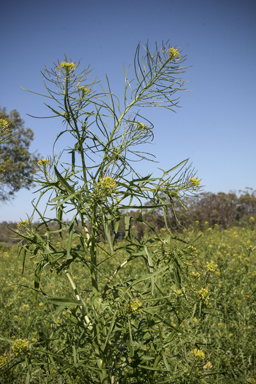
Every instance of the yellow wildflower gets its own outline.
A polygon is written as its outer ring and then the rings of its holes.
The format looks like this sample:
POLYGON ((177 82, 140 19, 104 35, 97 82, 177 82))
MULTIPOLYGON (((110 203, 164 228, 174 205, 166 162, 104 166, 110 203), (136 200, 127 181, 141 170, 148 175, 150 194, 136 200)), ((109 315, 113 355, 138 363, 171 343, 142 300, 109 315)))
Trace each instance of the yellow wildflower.
POLYGON ((80 86, 76 87, 82 92, 82 96, 83 95, 87 93, 91 93, 91 90, 90 89, 85 87, 86 86, 80 86))
POLYGON ((203 367, 203 369, 211 369, 212 367, 212 365, 210 361, 208 361, 203 367))
POLYGON ((65 62, 61 62, 60 65, 61 68, 65 68, 67 72, 75 67, 75 65, 72 61, 71 63, 65 62))
POLYGON ((189 248, 188 249, 192 252, 193 252, 193 253, 197 251, 197 249, 191 245, 187 247, 189 248))
POLYGON ((41 166, 39 165, 43 165, 43 166, 49 163, 51 161, 48 159, 42 159, 38 161, 38 165, 41 166))
POLYGON ((3 128, 7 128, 8 126, 8 121, 7 121, 4 119, 0 119, 0 127, 3 128))
POLYGON ((250 221, 254 222, 255 221, 254 217, 250 217, 250 221))
POLYGON ((203 300, 206 301, 209 299, 209 293, 208 288, 202 288, 199 292, 200 295, 203 300))
POLYGON ((209 262, 211 263, 207 262, 207 270, 211 272, 214 272, 218 266, 216 263, 215 265, 213 261, 209 262))
POLYGON ((198 349, 194 349, 193 351, 194 355, 198 361, 198 359, 200 359, 204 360, 205 359, 205 355, 203 351, 198 349))
POLYGON ((9 357, 5 354, 1 356, 0 357, 0 366, 2 366, 8 363, 9 357))
POLYGON ((183 296, 183 291, 180 289, 176 289, 174 292, 175 295, 178 296, 183 296))
POLYGON ((142 304, 138 298, 135 299, 129 303, 129 309, 132 313, 137 312, 142 312, 140 308, 142 307, 142 304))
POLYGON ((17 227, 20 228, 27 228, 27 227, 29 224, 29 220, 24 220, 22 221, 17 223, 17 227))
POLYGON ((170 54, 170 58, 172 59, 178 56, 179 56, 179 54, 178 50, 174 48, 170 48, 169 50, 170 54))
POLYGON ((200 185, 200 181, 195 177, 194 177, 190 179, 191 184, 195 187, 198 187, 200 185))
POLYGON ((24 339, 19 339, 15 340, 12 346, 12 351, 16 356, 23 353, 27 350, 28 346, 28 341, 24 339))
POLYGON ((196 278, 200 277, 200 273, 196 272, 190 272, 191 276, 191 277, 196 278))
POLYGON ((110 190, 111 190, 117 187, 117 185, 114 179, 108 176, 102 179, 101 177, 100 182, 100 183, 102 187, 107 189, 110 190))

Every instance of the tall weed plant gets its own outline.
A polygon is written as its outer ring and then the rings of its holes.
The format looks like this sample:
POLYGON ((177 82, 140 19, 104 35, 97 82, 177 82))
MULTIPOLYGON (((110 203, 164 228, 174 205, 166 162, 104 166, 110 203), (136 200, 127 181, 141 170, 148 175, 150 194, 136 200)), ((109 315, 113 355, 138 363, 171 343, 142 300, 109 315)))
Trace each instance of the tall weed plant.
POLYGON ((140 151, 137 147, 153 141, 153 124, 140 112, 147 107, 160 107, 172 111, 178 104, 177 92, 183 90, 184 83, 179 76, 187 70, 182 65, 185 59, 176 49, 166 44, 151 52, 148 43, 142 49, 139 43, 134 56, 134 78, 129 81, 128 68, 124 69, 125 83, 123 104, 112 91, 106 76, 107 89, 97 79, 90 81, 91 71, 89 67, 79 73, 79 65, 67 59, 54 65, 53 69, 44 69, 43 78, 49 101, 46 105, 54 116, 62 119, 65 128, 58 133, 54 146, 63 135, 73 145, 65 150, 70 156, 70 164, 65 163, 55 150, 52 158, 39 160, 40 173, 37 180, 39 198, 33 204, 34 210, 30 219, 19 223, 17 232, 22 239, 20 246, 24 269, 28 257, 35 263, 34 292, 48 309, 43 320, 50 326, 41 330, 42 336, 32 354, 24 340, 12 346, 14 355, 23 357, 19 361, 26 373, 24 381, 28 383, 96 383, 108 384, 143 383, 196 383, 204 377, 212 365, 201 345, 195 343, 195 335, 198 331, 194 319, 199 318, 211 302, 207 286, 196 292, 189 270, 193 262, 195 250, 191 242, 174 237, 167 226, 166 212, 167 204, 173 204, 185 194, 196 192, 200 183, 186 160, 155 178, 152 174, 140 175, 133 166, 138 161, 152 161, 153 157, 148 153, 140 151), (144 209, 148 200, 147 210, 151 212, 161 209, 166 225, 164 236, 156 232, 153 226, 148 224, 144 216, 134 217, 127 213, 133 209, 144 209), (55 219, 50 218, 39 209, 41 197, 51 193, 47 206, 56 212, 55 219), (138 239, 131 227, 135 221, 141 222, 151 235, 138 239), (46 284, 54 275, 66 288, 52 292, 46 284), (123 241, 117 240, 121 222, 125 227, 125 237, 123 241), (40 216, 41 222, 35 227, 31 225, 35 212, 40 216), (56 230, 52 230, 49 225, 54 220, 58 226, 56 230), (76 269, 80 271, 80 280, 74 278, 76 269), (66 214, 73 218, 68 221, 64 219, 66 214), (61 314, 60 320, 56 321, 56 316, 61 314), (56 243, 56 233, 59 239, 56 243))

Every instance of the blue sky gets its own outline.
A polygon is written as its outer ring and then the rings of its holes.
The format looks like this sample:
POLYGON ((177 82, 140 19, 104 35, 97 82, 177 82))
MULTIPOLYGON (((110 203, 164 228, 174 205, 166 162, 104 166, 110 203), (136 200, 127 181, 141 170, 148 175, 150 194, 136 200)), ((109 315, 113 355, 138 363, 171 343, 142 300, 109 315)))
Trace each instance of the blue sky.
MULTIPOLYGON (((124 82, 123 65, 133 64, 134 53, 139 40, 143 45, 148 39, 153 49, 155 43, 170 40, 171 45, 180 47, 187 58, 186 65, 191 66, 183 76, 183 80, 190 81, 185 86, 193 92, 180 92, 180 107, 176 113, 159 109, 147 109, 144 114, 154 123, 155 143, 148 148, 156 157, 159 163, 154 165, 146 163, 139 165, 139 173, 158 172, 157 167, 168 169, 189 157, 207 191, 217 193, 243 189, 248 186, 256 189, 255 155, 256 141, 256 78, 255 74, 256 54, 255 46, 256 34, 256 0, 165 0, 153 1, 149 0, 133 1, 76 0, 14 1, 10 0, 1 6, 1 17, 0 32, 1 40, 0 105, 7 108, 7 113, 16 108, 25 122, 25 126, 33 129, 35 137, 30 150, 37 151, 44 157, 51 155, 53 142, 62 125, 55 119, 33 119, 25 114, 47 117, 48 111, 44 104, 45 99, 22 90, 19 86, 38 92, 45 92, 40 70, 45 66, 52 67, 53 61, 64 60, 64 53, 74 61, 81 61, 80 68, 86 68, 90 64, 95 75, 106 85, 104 73, 108 74, 113 91, 122 99, 124 82)), ((17 221, 26 219, 26 214, 31 212, 31 200, 36 197, 31 191, 21 190, 10 204, 0 205, 0 221, 17 221)), ((132 65, 130 71, 132 78, 132 65)))

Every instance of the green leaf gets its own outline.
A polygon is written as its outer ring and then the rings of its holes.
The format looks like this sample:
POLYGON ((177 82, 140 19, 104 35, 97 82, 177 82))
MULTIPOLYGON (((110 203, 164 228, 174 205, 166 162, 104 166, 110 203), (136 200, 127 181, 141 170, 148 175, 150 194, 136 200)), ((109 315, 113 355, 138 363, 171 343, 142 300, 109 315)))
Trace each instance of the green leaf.
POLYGON ((70 186, 67 182, 58 171, 55 165, 54 167, 55 173, 59 181, 64 188, 66 188, 67 191, 71 194, 75 193, 74 192, 74 187, 70 186))
POLYGON ((47 298, 49 297, 45 298, 44 297, 43 301, 57 305, 64 306, 80 306, 82 305, 82 301, 67 297, 68 298, 47 298))

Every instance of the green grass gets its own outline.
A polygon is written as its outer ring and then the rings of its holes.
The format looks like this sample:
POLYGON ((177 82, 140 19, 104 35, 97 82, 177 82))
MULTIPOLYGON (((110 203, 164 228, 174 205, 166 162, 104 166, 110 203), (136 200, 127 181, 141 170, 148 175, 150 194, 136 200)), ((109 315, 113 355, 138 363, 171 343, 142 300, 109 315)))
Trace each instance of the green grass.
MULTIPOLYGON (((161 257, 153 261, 160 269, 169 264, 180 263, 187 277, 182 279, 174 278, 172 273, 155 276, 157 289, 153 297, 146 282, 140 282, 127 293, 120 295, 129 285, 129 279, 137 280, 145 271, 145 264, 142 259, 134 259, 129 263, 113 278, 111 287, 117 287, 106 291, 105 321, 110 322, 114 310, 118 313, 118 323, 121 328, 128 315, 133 332, 134 344, 128 352, 118 352, 123 362, 122 369, 128 372, 134 368, 136 353, 140 358, 140 366, 145 367, 139 379, 131 375, 126 383, 242 383, 256 383, 256 351, 255 347, 256 333, 256 232, 252 225, 244 228, 234 227, 224 231, 217 226, 212 229, 205 225, 205 230, 196 242, 191 245, 190 241, 200 234, 196 225, 184 231, 182 237, 185 243, 173 242, 171 251, 169 243, 165 244, 165 251, 161 257), (147 369, 153 358, 161 355, 160 366, 170 373, 165 374, 147 369), (167 297, 159 299, 157 290, 167 297), (160 320, 164 322, 164 327, 160 325, 160 320)), ((59 306, 52 303, 46 303, 44 299, 45 295, 62 298, 71 297, 73 293, 63 272, 57 274, 46 268, 42 273, 41 280, 42 294, 34 289, 33 280, 37 259, 26 260, 24 273, 21 259, 17 262, 18 248, 14 247, 0 251, 0 383, 99 383, 94 361, 90 361, 90 353, 89 336, 81 332, 82 326, 78 306, 68 304, 59 306), (91 369, 84 369, 82 364, 90 364, 91 369)), ((76 263, 71 272, 79 291, 86 303, 90 306, 90 294, 87 283, 89 276, 86 268, 76 263)), ((102 290, 113 272, 127 257, 122 248, 116 256, 99 266, 102 290)), ((153 241, 150 250, 153 255, 156 245, 153 241)), ((99 256, 103 261, 105 257, 104 248, 99 256)), ((162 240, 166 238, 165 231, 162 231, 162 240)))

